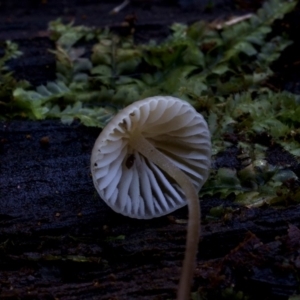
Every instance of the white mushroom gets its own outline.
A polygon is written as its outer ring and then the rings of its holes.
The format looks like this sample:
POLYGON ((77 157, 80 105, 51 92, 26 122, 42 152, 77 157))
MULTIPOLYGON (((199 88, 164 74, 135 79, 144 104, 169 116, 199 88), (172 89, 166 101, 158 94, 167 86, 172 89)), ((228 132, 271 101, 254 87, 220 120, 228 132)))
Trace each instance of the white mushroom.
POLYGON ((211 150, 210 135, 207 125, 203 117, 188 103, 177 98, 166 96, 157 96, 138 101, 130 105, 116 115, 103 130, 97 139, 92 152, 91 167, 94 185, 102 199, 114 210, 119 213, 133 218, 148 219, 165 215, 188 204, 189 208, 189 216, 186 249, 178 292, 178 299, 188 299, 194 270, 200 232, 200 210, 198 193, 209 175, 211 150))

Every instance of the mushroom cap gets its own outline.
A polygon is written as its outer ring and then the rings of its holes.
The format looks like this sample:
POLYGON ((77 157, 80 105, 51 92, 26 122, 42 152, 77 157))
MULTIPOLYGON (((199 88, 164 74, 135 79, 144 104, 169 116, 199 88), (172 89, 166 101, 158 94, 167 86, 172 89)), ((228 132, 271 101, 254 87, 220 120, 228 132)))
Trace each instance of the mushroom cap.
POLYGON ((211 150, 210 133, 206 121, 190 104, 178 98, 167 96, 156 96, 147 98, 133 103, 118 113, 101 132, 95 143, 91 157, 91 169, 94 185, 100 196, 114 211, 133 218, 148 219, 168 214, 187 204, 185 196, 179 185, 157 166, 130 146, 129 142, 130 132, 137 130, 153 145, 189 177, 198 192, 208 177, 210 166, 211 150))

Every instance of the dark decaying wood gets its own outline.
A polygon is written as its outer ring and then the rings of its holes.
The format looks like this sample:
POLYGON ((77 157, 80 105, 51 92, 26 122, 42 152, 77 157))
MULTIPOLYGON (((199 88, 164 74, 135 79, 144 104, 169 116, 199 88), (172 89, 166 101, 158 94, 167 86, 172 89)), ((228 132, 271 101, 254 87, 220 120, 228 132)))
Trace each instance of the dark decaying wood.
MULTIPOLYGON (((1 202, 0 227, 0 299, 91 299, 95 297, 99 299, 172 299, 175 295, 185 243, 187 209, 182 209, 169 216, 146 221, 127 218, 113 212, 100 200, 93 187, 89 167, 90 152, 99 130, 78 125, 66 126, 57 121, 30 122, 26 120, 0 123, 1 202)), ((300 206, 294 206, 283 209, 264 208, 248 209, 234 206, 234 210, 221 220, 203 222, 202 239, 200 243, 196 274, 193 289, 204 288, 211 292, 218 281, 218 288, 234 284, 259 296, 261 292, 253 287, 263 288, 264 294, 275 299, 284 299, 298 289, 297 277, 300 256, 297 251, 299 239, 293 240, 293 236, 299 237, 300 213, 300 206)), ((221 203, 219 199, 202 199, 203 215, 204 220, 210 208, 221 203)), ((229 199, 225 204, 230 205, 229 199)))
MULTIPOLYGON (((89 158, 94 141, 99 133, 99 129, 87 128, 75 123, 71 126, 62 125, 59 121, 9 121, 0 123, 0 299, 171 299, 175 297, 185 245, 187 209, 183 208, 169 216, 146 221, 127 218, 115 213, 100 200, 93 187, 89 167, 89 158)), ((264 207, 249 209, 232 204, 231 199, 223 200, 214 197, 202 199, 203 226, 193 286, 193 291, 199 290, 210 299, 219 299, 220 293, 230 293, 230 288, 243 291, 254 299, 288 299, 290 295, 299 293, 299 273, 300 265, 299 246, 300 206, 296 205, 279 208, 264 207), (232 207, 221 219, 210 220, 209 213, 210 209, 220 204, 232 207)), ((201 19, 210 19, 232 13, 236 4, 252 7, 249 1, 224 1, 223 6, 218 4, 212 12, 183 10, 167 1, 151 4, 136 4, 124 10, 117 16, 111 16, 106 13, 120 2, 118 0, 107 4, 100 1, 77 1, 75 6, 69 1, 64 1, 61 7, 57 1, 27 1, 18 7, 15 1, 1 3, 0 22, 0 40, 11 39, 19 43, 24 54, 20 59, 9 63, 17 78, 30 80, 34 85, 55 79, 55 61, 47 49, 55 47, 46 33, 47 22, 61 16, 68 21, 74 20, 78 24, 106 26, 119 30, 122 21, 127 14, 136 13, 138 19, 135 36, 139 42, 146 42, 152 38, 160 40, 168 34, 168 26, 175 21, 191 22, 201 19)), ((276 84, 298 92, 299 75, 295 57, 299 57, 298 17, 294 15, 290 28, 294 28, 295 44, 275 67, 277 71, 276 84)), ((216 158, 215 166, 237 167, 236 149, 232 148, 216 158)), ((276 148, 268 151, 268 157, 275 164, 288 158, 276 148)), ((294 160, 290 162, 298 173, 300 168, 294 160)), ((237 299, 229 294, 228 299, 237 299)))

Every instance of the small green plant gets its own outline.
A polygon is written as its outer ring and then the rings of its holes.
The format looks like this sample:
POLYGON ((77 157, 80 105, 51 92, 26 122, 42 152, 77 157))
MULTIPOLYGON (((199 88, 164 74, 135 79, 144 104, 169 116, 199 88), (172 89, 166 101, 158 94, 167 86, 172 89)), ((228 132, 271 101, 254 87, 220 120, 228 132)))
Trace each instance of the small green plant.
POLYGON ((13 74, 6 65, 9 60, 15 59, 22 55, 22 52, 19 51, 17 44, 10 41, 6 41, 0 45, 0 49, 4 52, 3 56, 0 59, 0 108, 1 112, 0 115, 0 119, 5 119, 6 117, 13 116, 16 114, 24 112, 22 110, 18 112, 14 106, 12 94, 14 89, 19 85, 25 87, 27 83, 23 82, 17 82, 13 76, 13 74))
POLYGON ((270 36, 271 26, 274 21, 293 9, 297 1, 272 0, 265 3, 259 11, 248 20, 221 29, 217 29, 204 22, 198 22, 192 25, 175 24, 171 26, 172 33, 161 45, 151 41, 148 45, 136 45, 132 36, 117 36, 109 31, 70 24, 65 25, 59 20, 49 23, 49 30, 57 48, 50 51, 55 54, 57 63, 57 80, 36 88, 22 86, 16 89, 11 96, 11 107, 21 108, 20 115, 33 119, 55 118, 61 117, 63 121, 71 121, 72 115, 86 125, 103 127, 107 119, 111 118, 112 108, 121 108, 139 99, 160 94, 178 96, 188 101, 200 110, 208 110, 217 101, 221 101, 232 94, 259 89, 263 81, 271 75, 270 65, 291 42, 282 36, 270 36), (86 57, 87 49, 83 45, 87 41, 93 44, 91 57, 86 57), (101 112, 106 118, 100 120, 93 111, 101 112), (88 113, 88 122, 83 116, 88 113))
POLYGON ((255 140, 255 135, 266 134, 273 144, 277 144, 296 157, 300 157, 299 132, 300 109, 298 96, 285 92, 275 93, 264 87, 263 82, 272 75, 271 65, 291 42, 283 35, 277 36, 271 34, 273 22, 292 10, 298 1, 271 0, 264 3, 257 13, 248 19, 230 26, 217 27, 201 21, 191 25, 175 24, 171 26, 172 34, 161 44, 151 41, 145 45, 139 45, 135 43, 132 36, 118 36, 106 29, 91 28, 84 26, 75 26, 71 23, 66 25, 59 20, 54 21, 49 24, 50 35, 56 45, 55 49, 50 50, 56 57, 57 77, 55 81, 33 88, 29 83, 16 81, 5 65, 7 61, 20 55, 16 45, 10 42, 5 43, 5 54, 0 60, 0 80, 1 109, 0 118, 19 117, 37 120, 48 118, 60 118, 63 123, 71 124, 75 118, 87 126, 102 127, 122 108, 137 100, 156 95, 172 95, 182 98, 191 104, 207 118, 212 135, 214 156, 232 146, 238 147, 240 153, 252 159, 238 170, 223 169, 215 170, 201 192, 210 194, 219 193, 223 198, 233 192, 238 201, 246 205, 256 205, 281 201, 277 193, 280 189, 285 194, 290 192, 284 186, 287 180, 297 180, 295 173, 284 173, 285 166, 275 168, 269 164, 262 168, 258 167, 258 163, 264 164, 267 148, 255 140), (233 142, 227 139, 228 134, 234 136, 237 142, 233 142), (91 49, 87 49, 86 42, 91 45, 91 49))

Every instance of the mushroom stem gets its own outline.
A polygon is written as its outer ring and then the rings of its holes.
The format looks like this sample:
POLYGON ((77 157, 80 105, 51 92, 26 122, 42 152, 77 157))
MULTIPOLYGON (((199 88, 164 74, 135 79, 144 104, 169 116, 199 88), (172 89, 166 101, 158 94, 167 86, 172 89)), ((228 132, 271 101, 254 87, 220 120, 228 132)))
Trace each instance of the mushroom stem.
POLYGON ((160 169, 164 171, 179 184, 185 194, 187 200, 189 212, 187 231, 187 236, 185 254, 181 274, 177 296, 177 300, 186 300, 190 298, 190 292, 194 271, 200 233, 200 206, 197 192, 187 175, 172 163, 163 153, 159 151, 139 133, 136 132, 130 136, 130 145, 142 155, 157 165, 160 169))

